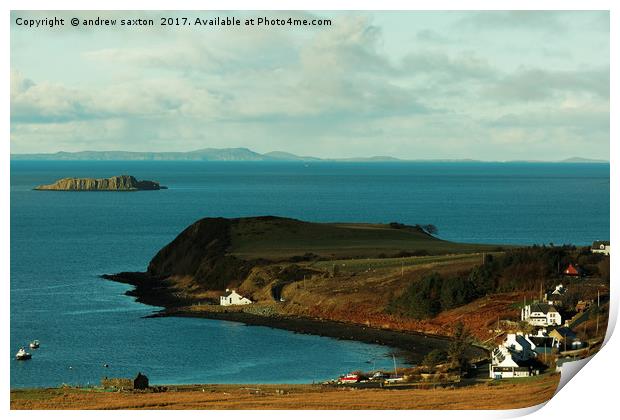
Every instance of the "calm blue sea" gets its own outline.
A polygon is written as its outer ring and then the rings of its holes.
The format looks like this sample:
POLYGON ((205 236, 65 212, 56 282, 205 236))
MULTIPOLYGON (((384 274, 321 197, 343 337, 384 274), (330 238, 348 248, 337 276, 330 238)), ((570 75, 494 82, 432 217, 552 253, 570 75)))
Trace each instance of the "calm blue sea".
POLYGON ((189 224, 204 216, 280 215, 314 221, 345 221, 421 223, 435 223, 442 238, 466 242, 526 244, 556 243, 588 244, 595 239, 609 239, 609 164, 379 163, 310 163, 144 162, 21 162, 11 162, 11 356, 31 339, 39 339, 42 344, 28 363, 11 360, 11 387, 26 387, 97 383, 102 376, 127 376, 143 370, 154 383, 296 383, 327 379, 352 370, 392 366, 391 348, 298 334, 262 327, 249 327, 238 323, 184 318, 142 318, 157 309, 140 304, 122 294, 128 287, 97 278, 102 273, 144 270, 152 256, 189 224), (67 176, 106 177, 123 173, 161 182, 169 190, 129 193, 76 193, 32 191, 32 187, 67 176))

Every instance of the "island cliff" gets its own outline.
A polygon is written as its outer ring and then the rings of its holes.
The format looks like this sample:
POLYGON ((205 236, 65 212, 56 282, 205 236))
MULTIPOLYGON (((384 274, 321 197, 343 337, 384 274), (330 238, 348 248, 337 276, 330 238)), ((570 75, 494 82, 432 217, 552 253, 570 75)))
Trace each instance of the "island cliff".
POLYGON ((40 185, 34 188, 35 190, 58 191, 126 191, 153 190, 166 189, 157 182, 145 180, 139 181, 134 176, 124 175, 102 179, 88 178, 64 178, 57 181, 52 184, 44 185, 40 185))

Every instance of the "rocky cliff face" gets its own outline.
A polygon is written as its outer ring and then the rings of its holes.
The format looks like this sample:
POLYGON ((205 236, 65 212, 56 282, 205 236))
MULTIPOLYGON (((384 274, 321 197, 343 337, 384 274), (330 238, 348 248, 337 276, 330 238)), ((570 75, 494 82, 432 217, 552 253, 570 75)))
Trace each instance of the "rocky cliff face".
POLYGON ((127 175, 122 175, 104 179, 84 178, 64 178, 59 180, 52 184, 36 186, 35 190, 71 191, 127 191, 150 190, 157 190, 167 188, 160 186, 158 182, 144 180, 139 182, 135 177, 127 175))

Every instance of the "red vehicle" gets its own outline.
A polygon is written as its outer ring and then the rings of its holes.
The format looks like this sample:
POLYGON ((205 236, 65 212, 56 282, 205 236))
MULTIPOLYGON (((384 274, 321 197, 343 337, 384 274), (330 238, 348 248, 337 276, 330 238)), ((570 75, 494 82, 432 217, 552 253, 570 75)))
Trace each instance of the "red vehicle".
POLYGON ((339 380, 340 383, 358 383, 360 380, 360 375, 352 373, 340 377, 339 380))

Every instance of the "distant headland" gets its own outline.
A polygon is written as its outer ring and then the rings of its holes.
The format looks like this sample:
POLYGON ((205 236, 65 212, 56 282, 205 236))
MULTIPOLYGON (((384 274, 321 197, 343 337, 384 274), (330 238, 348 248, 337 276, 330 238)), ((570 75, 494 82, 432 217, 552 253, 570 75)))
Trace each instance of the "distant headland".
MULTIPOLYGON (((11 154, 11 160, 82 161, 213 161, 248 162, 368 162, 442 162, 448 163, 469 162, 473 163, 490 161, 470 159, 406 159, 383 155, 377 156, 338 158, 321 158, 310 156, 301 156, 281 151, 274 151, 266 153, 259 153, 247 148, 239 147, 235 148, 206 148, 184 152, 143 152, 121 151, 90 151, 68 152, 61 151, 54 153, 11 154)), ((547 162, 560 163, 608 163, 607 160, 590 159, 579 157, 570 157, 570 158, 547 162)), ((498 163, 502 162, 545 163, 541 160, 509 160, 505 161, 493 161, 498 163)))
POLYGON ((54 191, 125 191, 156 190, 165 189, 168 187, 162 186, 157 182, 146 180, 138 181, 135 177, 128 175, 121 175, 103 179, 87 178, 64 178, 57 181, 52 184, 44 185, 40 185, 34 188, 35 190, 54 191))

